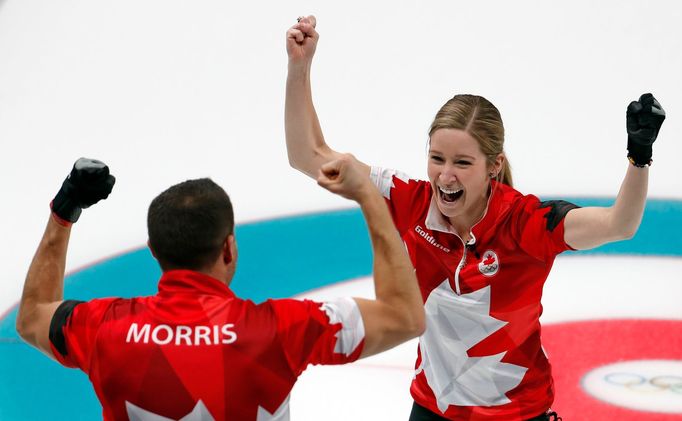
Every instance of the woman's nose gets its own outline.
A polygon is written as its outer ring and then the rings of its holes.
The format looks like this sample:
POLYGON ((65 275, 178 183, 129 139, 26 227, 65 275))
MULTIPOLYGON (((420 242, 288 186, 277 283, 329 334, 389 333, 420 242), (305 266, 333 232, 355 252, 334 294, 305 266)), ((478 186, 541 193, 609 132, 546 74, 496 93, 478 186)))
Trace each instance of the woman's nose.
POLYGON ((442 172, 441 173, 440 177, 441 181, 448 184, 457 181, 457 177, 455 168, 454 167, 450 165, 446 165, 442 172))

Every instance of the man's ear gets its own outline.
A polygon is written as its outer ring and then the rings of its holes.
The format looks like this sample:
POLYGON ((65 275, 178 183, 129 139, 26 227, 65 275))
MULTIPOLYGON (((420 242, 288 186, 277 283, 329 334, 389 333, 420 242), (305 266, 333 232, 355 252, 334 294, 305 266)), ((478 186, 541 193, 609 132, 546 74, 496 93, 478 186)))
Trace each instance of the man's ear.
POLYGON ((147 246, 152 254, 153 257, 158 260, 158 259, 153 248, 152 248, 151 244, 149 240, 147 240, 147 246))
POLYGON ((223 256, 223 260, 225 264, 230 264, 234 259, 236 255, 236 245, 234 235, 230 233, 226 238, 223 245, 223 250, 222 252, 223 256))

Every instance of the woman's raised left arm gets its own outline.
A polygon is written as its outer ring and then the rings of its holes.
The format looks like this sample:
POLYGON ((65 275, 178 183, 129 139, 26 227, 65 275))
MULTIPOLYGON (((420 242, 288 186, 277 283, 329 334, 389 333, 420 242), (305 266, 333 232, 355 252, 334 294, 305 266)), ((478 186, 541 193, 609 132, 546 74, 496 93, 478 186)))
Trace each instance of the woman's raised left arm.
POLYGON ((665 112, 652 94, 643 94, 638 101, 633 101, 627 108, 628 158, 630 163, 614 205, 610 207, 589 207, 572 209, 566 216, 564 226, 564 238, 567 244, 575 249, 590 249, 610 242, 632 238, 638 230, 643 214, 647 196, 649 168, 651 164, 652 148, 665 117, 665 112))

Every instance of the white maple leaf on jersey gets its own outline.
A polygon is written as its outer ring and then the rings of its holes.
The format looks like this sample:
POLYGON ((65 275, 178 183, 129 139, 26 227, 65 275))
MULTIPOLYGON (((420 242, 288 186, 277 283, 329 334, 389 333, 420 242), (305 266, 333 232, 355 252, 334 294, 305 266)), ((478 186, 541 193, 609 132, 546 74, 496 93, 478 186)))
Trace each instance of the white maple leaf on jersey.
POLYGON ((289 408, 290 396, 287 396, 278 409, 273 413, 271 413, 259 406, 256 421, 290 421, 290 413, 289 408))
MULTIPOLYGON (((176 421, 174 420, 154 413, 141 408, 127 401, 125 402, 128 416, 130 421, 176 421)), ((214 421, 214 419, 202 401, 200 399, 191 412, 187 415, 179 419, 178 421, 214 421)))
MULTIPOLYGON (((154 413, 141 408, 127 401, 126 406, 128 416, 130 421, 176 421, 174 420, 154 413)), ((290 398, 288 395, 279 408, 273 414, 259 406, 257 414, 257 421, 289 421, 289 402, 290 398)), ((189 414, 177 421, 215 421, 203 402, 199 400, 193 409, 189 414)))
POLYGON ((516 387, 522 380, 527 368, 512 364, 500 362, 506 352, 490 356, 476 357, 469 357, 467 353, 469 349, 508 323, 490 316, 490 286, 481 289, 468 294, 458 295, 453 291, 447 279, 431 292, 425 304, 427 329, 419 339, 422 361, 417 374, 423 370, 427 381, 435 395, 439 409, 444 413, 449 405, 466 406, 496 406, 511 402, 504 394, 516 387))

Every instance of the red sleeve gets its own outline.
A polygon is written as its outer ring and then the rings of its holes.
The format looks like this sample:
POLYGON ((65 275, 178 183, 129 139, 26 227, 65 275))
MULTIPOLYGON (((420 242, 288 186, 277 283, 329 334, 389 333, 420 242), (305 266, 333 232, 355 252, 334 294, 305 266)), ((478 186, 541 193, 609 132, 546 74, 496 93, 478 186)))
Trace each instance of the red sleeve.
POLYGON ((306 300, 283 299, 268 301, 271 305, 277 320, 277 335, 292 371, 298 375, 310 364, 343 364, 355 361, 359 358, 364 344, 364 326, 359 310, 355 301, 349 298, 342 298, 334 301, 323 303, 306 300))
POLYGON ((539 260, 545 261, 553 259, 557 254, 571 249, 564 240, 564 219, 566 214, 577 206, 571 203, 563 201, 553 201, 541 202, 536 196, 528 195, 520 199, 513 217, 515 218, 512 224, 513 235, 519 245, 525 252, 539 260))
POLYGON ((58 308, 53 316, 50 328, 50 343, 53 354, 59 363, 68 367, 79 368, 88 373, 90 359, 99 329, 109 306, 116 299, 109 298, 105 299, 98 299, 87 302, 71 301, 64 301, 58 308))
POLYGON ((405 174, 399 171, 377 167, 371 167, 370 178, 385 198, 392 216, 395 225, 401 235, 410 227, 413 215, 418 214, 423 206, 429 207, 430 202, 430 195, 428 194, 430 187, 429 183, 425 181, 412 179, 405 174))

